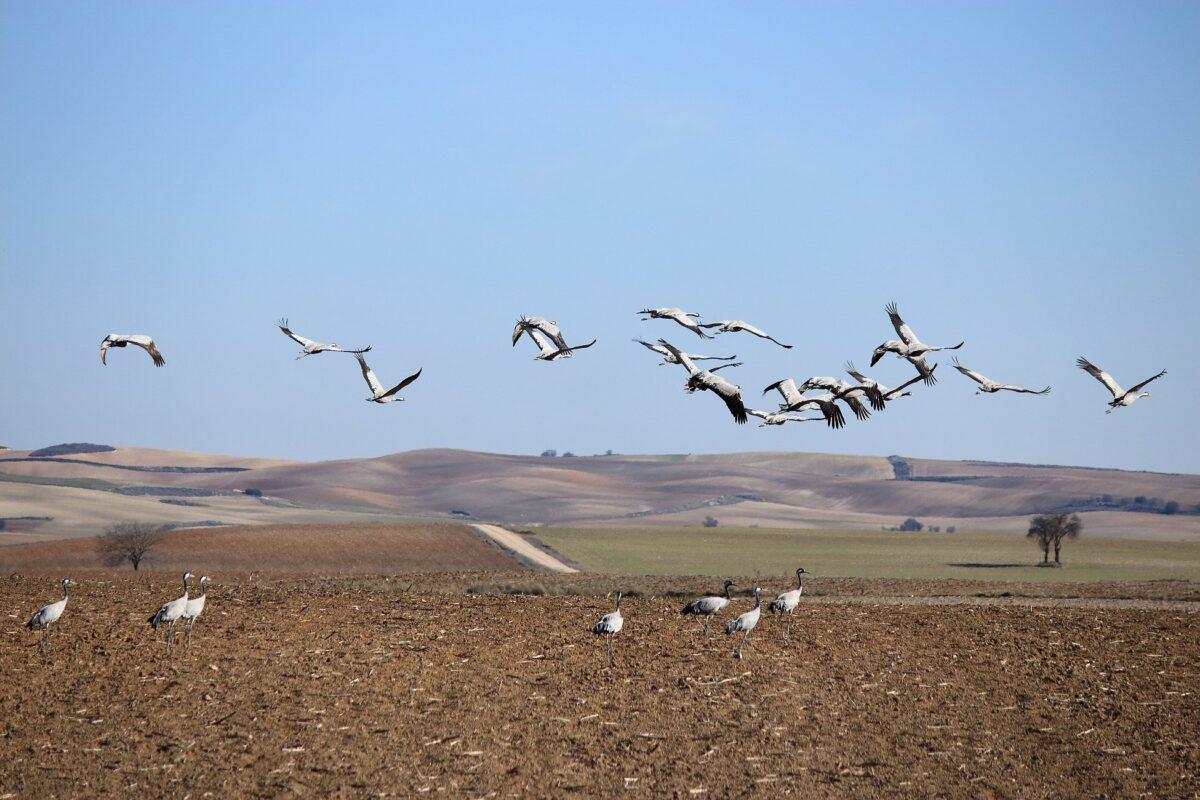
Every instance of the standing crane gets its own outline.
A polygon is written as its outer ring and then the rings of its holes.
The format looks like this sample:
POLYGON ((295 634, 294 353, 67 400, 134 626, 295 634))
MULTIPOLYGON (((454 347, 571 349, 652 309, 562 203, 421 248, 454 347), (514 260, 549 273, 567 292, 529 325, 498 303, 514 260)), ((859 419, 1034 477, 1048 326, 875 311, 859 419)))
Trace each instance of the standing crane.
POLYGON ((738 643, 735 655, 738 659, 742 658, 741 651, 742 645, 746 643, 750 634, 758 623, 761 615, 761 588, 757 587, 754 589, 755 605, 751 610, 744 613, 729 622, 725 632, 727 636, 740 631, 743 635, 738 643))
POLYGON ((188 622, 187 637, 187 649, 190 650, 192 641, 192 633, 195 622, 202 613, 205 607, 207 585, 210 579, 206 576, 201 576, 199 583, 199 595, 187 600, 182 618, 188 622))
POLYGON ((183 595, 162 605, 147 621, 156 632, 159 626, 164 624, 168 625, 167 643, 169 649, 173 646, 173 629, 175 624, 185 613, 189 599, 188 594, 189 590, 188 580, 195 576, 189 572, 185 572, 183 576, 183 595))
POLYGON ((709 636, 709 623, 713 615, 725 608, 731 600, 730 589, 734 584, 731 580, 725 579, 723 589, 723 595, 705 596, 694 600, 687 604, 680 612, 684 615, 703 617, 703 632, 705 636, 709 636))
POLYGON ((57 601, 47 604, 34 613, 24 627, 30 630, 39 630, 43 631, 38 644, 39 650, 43 647, 49 634, 50 625, 59 619, 65 610, 68 600, 68 588, 77 584, 69 579, 63 579, 60 583, 62 591, 62 598, 57 601))
POLYGON ((616 596, 615 610, 601 617, 592 628, 593 635, 605 636, 610 666, 615 666, 615 662, 612 649, 612 638, 622 630, 624 620, 620 609, 623 593, 619 591, 616 596))
POLYGON ((803 566, 796 569, 797 588, 780 594, 771 602, 769 609, 772 614, 779 612, 788 614, 785 633, 785 639, 790 639, 790 633, 793 612, 798 607, 804 588, 802 575, 807 574, 803 566))

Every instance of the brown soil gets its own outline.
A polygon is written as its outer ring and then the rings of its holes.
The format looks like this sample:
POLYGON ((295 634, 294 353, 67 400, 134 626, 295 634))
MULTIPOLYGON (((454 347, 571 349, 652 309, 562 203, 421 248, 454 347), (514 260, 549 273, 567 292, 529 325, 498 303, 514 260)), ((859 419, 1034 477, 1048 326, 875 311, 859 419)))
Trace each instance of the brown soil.
MULTIPOLYGON (((439 570, 491 570, 520 569, 522 564, 467 526, 445 523, 390 525, 279 525, 184 529, 165 533, 163 543, 152 551, 142 568, 158 570, 190 570, 197 574, 224 571, 267 571, 333 573, 394 573, 439 570)), ((104 568, 94 538, 83 538, 0 548, 0 573, 22 570, 52 569, 57 571, 104 568)))
MULTIPOLYGON (((797 612, 791 645, 783 642, 777 620, 764 619, 744 660, 734 660, 726 637, 701 638, 695 622, 679 617, 677 598, 643 594, 625 602, 626 630, 616 639, 617 667, 609 668, 589 626, 611 607, 608 599, 581 595, 529 596, 417 591, 413 586, 446 586, 447 577, 223 580, 212 587, 193 651, 168 656, 143 619, 179 589, 169 575, 104 573, 82 580, 44 655, 20 624, 36 606, 56 596, 53 575, 0 580, 0 610, 10 622, 0 633, 0 789, 19 797, 146 796, 304 796, 607 797, 954 797, 1193 796, 1200 788, 1200 754, 1194 728, 1200 713, 1200 615, 1178 611, 808 603, 797 612)), ((502 586, 503 575, 475 576, 476 591, 502 586)))

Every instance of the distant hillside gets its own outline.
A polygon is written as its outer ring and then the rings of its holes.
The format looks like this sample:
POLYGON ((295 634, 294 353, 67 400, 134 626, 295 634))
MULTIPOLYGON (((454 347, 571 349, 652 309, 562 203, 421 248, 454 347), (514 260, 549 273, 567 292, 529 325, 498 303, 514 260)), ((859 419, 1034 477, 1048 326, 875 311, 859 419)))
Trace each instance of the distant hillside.
POLYGON ((214 518, 242 524, 346 518, 351 514, 388 517, 450 518, 452 512, 499 523, 609 526, 698 525, 709 514, 726 526, 880 528, 913 516, 924 523, 966 531, 1023 531, 1031 514, 1052 511, 1081 511, 1091 534, 1200 540, 1200 476, 1082 468, 784 452, 652 456, 550 457, 494 454, 456 450, 419 450, 375 458, 306 463, 118 447, 113 451, 51 460, 12 450, 0 458, 0 517, 54 516, 36 531, 48 535, 81 535, 110 520, 140 518, 184 523, 214 518), (157 497, 205 497, 203 508, 159 503, 157 497))
POLYGON ((28 453, 32 457, 44 457, 105 452, 112 452, 116 448, 106 445, 83 443, 64 443, 43 448, 28 453))

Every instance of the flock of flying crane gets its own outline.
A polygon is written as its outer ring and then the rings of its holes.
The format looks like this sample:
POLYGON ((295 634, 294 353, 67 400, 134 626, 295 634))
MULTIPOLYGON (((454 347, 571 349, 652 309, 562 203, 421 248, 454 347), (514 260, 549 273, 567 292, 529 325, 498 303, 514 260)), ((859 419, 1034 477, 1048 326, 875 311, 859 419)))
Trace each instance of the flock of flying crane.
MULTIPOLYGON (((844 367, 854 382, 827 376, 813 376, 798 385, 791 377, 774 382, 763 390, 764 395, 776 390, 783 399, 775 412, 746 407, 741 388, 715 373, 721 370, 741 366, 735 356, 717 356, 687 353, 660 337, 656 344, 639 339, 633 340, 663 357, 662 365, 681 365, 688 373, 686 392, 709 391, 720 397, 737 423, 744 424, 751 415, 762 420, 760 427, 824 419, 831 428, 844 428, 845 418, 837 402, 845 403, 860 421, 870 417, 870 408, 881 412, 889 401, 912 394, 905 389, 919 381, 931 386, 936 383, 936 364, 931 366, 925 356, 942 350, 959 350, 965 342, 950 345, 930 345, 922 342, 901 317, 895 302, 884 307, 899 339, 884 340, 871 354, 872 367, 889 352, 912 365, 917 375, 896 388, 889 388, 859 372, 850 361, 844 367), (704 370, 696 366, 701 361, 727 362, 704 370), (796 412, 820 411, 821 417, 795 416, 796 412)), ((282 332, 302 347, 297 359, 325 352, 353 353, 372 395, 365 400, 381 404, 404 401, 397 393, 421 377, 421 368, 386 390, 362 356, 372 347, 353 349, 308 339, 293 332, 284 318, 277 323, 282 332)), ((581 345, 568 345, 558 324, 546 318, 521 316, 511 334, 514 347, 524 335, 538 347, 534 360, 549 361, 572 358, 575 352, 594 346, 596 339, 581 345)), ((716 335, 745 332, 787 349, 793 348, 743 320, 701 321, 701 315, 673 307, 640 310, 642 322, 655 319, 671 320, 703 339, 715 339, 706 329, 716 329, 716 335)), ((1125 391, 1112 377, 1082 356, 1075 363, 1103 384, 1112 395, 1107 414, 1150 394, 1140 390, 1166 373, 1165 369, 1125 391)), ((1050 386, 1035 390, 992 380, 954 358, 955 369, 979 385, 975 394, 1009 392, 1038 395, 1049 394, 1050 386)), ((101 341, 100 356, 104 365, 109 348, 133 345, 144 349, 158 368, 166 363, 152 336, 110 334, 101 341)))
MULTIPOLYGON (((845 420, 838 402, 846 404, 860 421, 871 416, 867 405, 878 412, 896 398, 912 394, 906 389, 919 381, 931 386, 936 382, 936 364, 930 365, 925 356, 939 351, 960 349, 965 344, 931 345, 923 343, 900 315, 895 302, 884 307, 899 339, 888 339, 874 349, 869 363, 873 366, 889 352, 914 367, 916 376, 892 389, 866 376, 847 361, 846 372, 855 382, 827 376, 810 377, 799 385, 789 377, 766 386, 764 395, 776 390, 783 399, 776 411, 764 411, 746 407, 739 387, 716 374, 719 370, 741 366, 736 357, 686 353, 661 337, 656 342, 633 340, 662 357, 662 365, 680 365, 687 371, 686 392, 709 391, 720 397, 737 423, 745 423, 750 415, 762 420, 761 426, 823 420, 834 429, 844 427, 845 420), (696 365, 705 360, 726 362, 704 370, 696 365), (820 411, 820 416, 796 416, 806 410, 820 411)), ((420 377, 420 369, 386 391, 362 356, 372 348, 351 349, 308 339, 291 331, 285 318, 277 322, 281 332, 303 347, 297 359, 329 351, 354 354, 372 396, 365 399, 379 404, 403 401, 397 393, 420 377)), ((572 358, 575 352, 592 347, 597 340, 569 346, 556 322, 545 318, 521 316, 511 334, 514 348, 524 335, 538 347, 534 360, 549 361, 572 358)), ((642 321, 657 319, 672 321, 707 341, 718 335, 744 332, 787 349, 791 347, 743 320, 702 322, 700 314, 676 308, 658 308, 639 311, 642 321)), ((175 622, 188 623, 188 648, 191 644, 191 629, 204 607, 208 577, 201 578, 199 596, 189 597, 188 579, 195 577, 189 572, 183 577, 184 595, 162 605, 148 621, 155 629, 166 624, 168 647, 172 646, 175 622)), ((1126 390, 1088 359, 1081 357, 1075 363, 1107 388, 1112 396, 1106 414, 1151 394, 1142 388, 1166 374, 1166 369, 1126 390)), ((133 345, 144 349, 158 368, 166 363, 151 336, 109 334, 99 345, 103 364, 109 349, 133 345)), ((731 581, 726 580, 723 594, 701 597, 684 607, 683 614, 702 617, 705 636, 711 617, 729 605, 731 581)), ((955 361, 955 369, 979 385, 975 394, 1003 392, 1046 395, 1051 387, 1038 390, 997 382, 955 361)), ((76 584, 68 579, 61 581, 63 598, 38 610, 27 623, 28 629, 47 631, 66 609, 68 588, 76 584)), ((758 623, 761 612, 760 587, 754 589, 755 607, 730 621, 725 634, 742 633, 736 656, 758 623)), ((613 661, 612 638, 622 630, 624 622, 620 607, 623 593, 617 592, 615 611, 603 616, 592 628, 594 634, 606 637, 610 665, 613 661)), ((791 616, 803 594, 803 567, 797 570, 797 588, 779 595, 768 608, 789 615, 786 636, 790 635, 791 616)))

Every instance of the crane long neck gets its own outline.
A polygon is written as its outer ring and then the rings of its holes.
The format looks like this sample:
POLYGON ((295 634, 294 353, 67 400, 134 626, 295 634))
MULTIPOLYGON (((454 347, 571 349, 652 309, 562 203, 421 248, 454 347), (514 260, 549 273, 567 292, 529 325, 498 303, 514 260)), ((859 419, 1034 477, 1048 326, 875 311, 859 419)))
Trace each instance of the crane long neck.
POLYGON ((183 580, 183 594, 185 597, 188 595, 189 589, 186 576, 183 580))
POLYGON ((725 584, 724 589, 724 595, 726 600, 731 600, 730 588, 730 584, 725 584))
POLYGON ((68 597, 68 584, 64 583, 62 586, 63 598, 65 601, 68 597))
POLYGON ((797 573, 798 589, 802 589, 803 587, 803 582, 802 573, 797 573))

